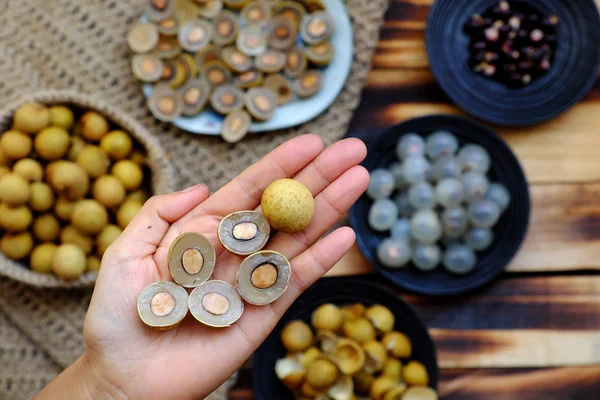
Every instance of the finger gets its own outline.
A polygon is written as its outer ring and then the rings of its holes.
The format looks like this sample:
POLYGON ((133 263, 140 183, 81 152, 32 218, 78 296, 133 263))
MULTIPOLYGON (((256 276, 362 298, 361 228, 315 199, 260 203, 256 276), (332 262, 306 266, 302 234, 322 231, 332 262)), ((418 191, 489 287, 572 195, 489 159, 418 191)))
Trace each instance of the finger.
POLYGON ((201 207, 200 213, 205 213, 224 216, 235 211, 254 209, 260 202, 263 191, 270 183, 277 179, 290 177, 294 175, 308 164, 320 154, 324 146, 322 139, 315 135, 303 135, 290 140, 278 147, 258 162, 250 167, 213 195, 201 207))
POLYGON ((295 257, 316 242, 335 222, 341 218, 365 191, 369 183, 369 174, 366 169, 361 166, 354 166, 343 174, 318 195, 315 199, 315 214, 310 224, 305 230, 292 234, 278 232, 270 241, 268 248, 276 250, 280 252, 290 259, 295 257))
POLYGON ((208 187, 204 184, 200 184, 181 191, 163 195, 154 196, 147 201, 142 208, 115 242, 111 246, 112 253, 121 248, 130 259, 141 259, 153 254, 161 242, 170 226, 207 199, 210 195, 208 187))

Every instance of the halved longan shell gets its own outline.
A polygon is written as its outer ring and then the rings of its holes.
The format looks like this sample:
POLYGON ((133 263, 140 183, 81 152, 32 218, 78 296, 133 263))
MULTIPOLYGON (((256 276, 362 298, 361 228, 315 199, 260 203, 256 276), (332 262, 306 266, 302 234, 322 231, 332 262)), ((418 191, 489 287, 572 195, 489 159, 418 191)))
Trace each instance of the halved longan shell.
POLYGON ((168 257, 170 273, 174 280, 180 285, 184 287, 191 288, 199 286, 208 280, 214 270, 216 259, 216 253, 214 248, 207 238, 197 233, 188 232, 180 235, 174 240, 170 247, 168 257), (190 273, 192 270, 184 264, 183 258, 186 250, 196 250, 201 256, 201 262, 202 264, 196 273, 190 273))
POLYGON ((228 327, 235 323, 242 315, 244 308, 244 303, 234 287, 225 282, 217 280, 213 280, 204 283, 193 290, 189 297, 189 309, 194 318, 205 325, 218 328, 224 327, 228 327), (204 297, 211 294, 216 294, 222 296, 227 300, 227 308, 224 313, 217 315, 212 313, 204 308, 203 301, 204 297))
POLYGON ((186 315, 188 310, 188 295, 185 289, 171 282, 157 282, 148 286, 140 292, 137 301, 137 305, 138 313, 142 321, 147 325, 155 329, 164 330, 172 328, 180 323, 186 315), (154 313, 151 308, 151 302, 155 295, 162 292, 170 294, 176 302, 171 312, 163 316, 159 316, 154 313))

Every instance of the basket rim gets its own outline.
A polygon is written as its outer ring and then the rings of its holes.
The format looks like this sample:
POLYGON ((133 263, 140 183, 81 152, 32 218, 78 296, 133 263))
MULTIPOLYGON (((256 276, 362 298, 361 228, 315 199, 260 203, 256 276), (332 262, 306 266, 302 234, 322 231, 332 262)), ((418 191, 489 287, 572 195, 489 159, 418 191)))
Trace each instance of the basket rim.
MULTIPOLYGON (((37 102, 46 105, 62 105, 69 104, 79 108, 87 109, 99 112, 117 126, 126 131, 141 145, 146 149, 148 156, 148 165, 152 173, 152 180, 151 185, 154 195, 166 193, 174 191, 174 168, 160 142, 148 129, 125 112, 92 95, 72 90, 62 90, 49 89, 36 91, 12 101, 0 111, 0 133, 9 130, 13 115, 17 108, 26 103, 37 102)), ((5 276, 33 287, 46 288, 85 288, 94 286, 98 272, 86 272, 77 280, 67 281, 52 274, 42 274, 25 267, 22 263, 8 258, 0 252, 0 275, 5 276)))

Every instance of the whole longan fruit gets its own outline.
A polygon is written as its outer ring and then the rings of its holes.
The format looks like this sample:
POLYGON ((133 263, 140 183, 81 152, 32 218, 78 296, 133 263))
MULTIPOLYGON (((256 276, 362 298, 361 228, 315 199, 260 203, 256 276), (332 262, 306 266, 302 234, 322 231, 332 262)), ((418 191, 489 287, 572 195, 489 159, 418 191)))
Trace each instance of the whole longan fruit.
POLYGON ((68 225, 61 231, 60 236, 60 242, 64 244, 65 243, 70 243, 76 245, 83 250, 85 254, 89 254, 92 250, 94 243, 93 238, 84 234, 80 232, 72 225, 68 225))
POLYGON ((79 153, 76 158, 76 163, 84 169, 91 178, 96 178, 102 175, 106 174, 110 163, 109 159, 105 152, 99 146, 86 145, 79 153))
POLYGON ((31 225, 33 218, 31 211, 25 206, 11 206, 5 203, 0 203, 0 227, 11 232, 19 232, 25 230, 31 225))
POLYGON ((19 260, 23 259, 29 255, 33 247, 33 238, 29 232, 15 233, 17 234, 6 233, 0 240, 0 249, 4 254, 7 257, 14 260, 19 260))
POLYGON ((121 130, 116 130, 110 132, 105 136, 101 139, 100 147, 108 154, 111 159, 118 161, 126 158, 131 152, 133 145, 131 137, 125 132, 121 130))
POLYGON ((14 206, 22 205, 28 202, 31 194, 30 186, 26 179, 20 175, 15 173, 9 173, 0 178, 0 201, 8 204, 14 206))
POLYGON ((75 136, 71 138, 71 142, 69 150, 67 156, 67 160, 75 162, 80 151, 86 146, 86 142, 78 136, 75 136))
POLYGON ((10 161, 4 154, 1 147, 0 148, 0 166, 2 166, 6 167, 10 166, 10 161))
POLYGON ((87 199, 77 202, 75 205, 72 216, 71 221, 74 227, 82 233, 90 235, 97 235, 108 223, 108 214, 106 208, 96 201, 87 199))
POLYGON ((0 137, 0 150, 5 158, 11 160, 15 160, 27 157, 31 153, 32 147, 32 139, 24 133, 14 130, 10 130, 3 133, 0 137))
POLYGON ((281 336, 281 340, 285 348, 290 352, 302 352, 312 345, 314 340, 314 336, 311 327, 303 321, 299 320, 294 320, 287 324, 282 331, 281 336))
POLYGON ((47 168, 48 180, 57 192, 71 200, 77 200, 83 197, 87 192, 89 188, 89 177, 82 167, 75 163, 67 161, 61 161, 47 168))
POLYGON ((67 243, 69 244, 61 244, 55 251, 52 261, 52 271, 59 277, 65 279, 78 279, 85 270, 87 261, 85 253, 76 245, 67 243))
POLYGON ((137 201, 143 204, 147 201, 150 197, 148 193, 142 189, 138 189, 130 193, 126 196, 125 201, 137 201))
POLYGON ((87 257, 86 264, 86 270, 89 271, 98 271, 100 268, 101 264, 101 260, 97 256, 91 255, 87 257))
POLYGON ((305 229, 310 223, 314 214, 314 200, 312 194, 308 188, 296 180, 288 179, 279 179, 270 184, 265 190, 262 196, 261 205, 262 211, 269 224, 275 229, 287 233, 294 233, 305 229))
POLYGON ((143 172, 140 166, 134 162, 130 160, 122 160, 115 163, 112 168, 111 172, 123 185, 127 190, 134 190, 140 187, 143 181, 143 172))
POLYGON ((135 201, 127 201, 122 204, 117 212, 116 217, 118 223, 121 228, 125 229, 131 221, 137 214, 142 207, 142 203, 135 201))
POLYGON ((60 127, 66 130, 70 130, 73 126, 74 122, 74 116, 72 111, 68 107, 64 106, 53 106, 49 108, 50 118, 50 125, 60 127))
POLYGON ((406 384, 411 386, 415 385, 422 386, 429 386, 429 378, 427 370, 425 366, 421 363, 417 361, 409 361, 406 365, 402 370, 402 379, 406 384))
POLYGON ((97 256, 102 257, 107 248, 119 237, 122 232, 121 228, 115 225, 109 224, 100 232, 96 240, 97 250, 97 256))
POLYGON ((39 241, 44 242, 53 242, 58 238, 60 230, 60 223, 53 214, 45 214, 36 218, 33 224, 33 234, 39 241))
POLYGON ((123 202, 126 193, 123 185, 117 178, 111 175, 104 175, 97 179, 93 186, 93 198, 103 205, 109 208, 115 207, 123 202))
POLYGON ((61 159, 67 154, 71 141, 69 134, 65 129, 58 127, 53 126, 42 129, 44 130, 37 134, 34 141, 34 147, 39 156, 46 160, 51 161, 61 159))
POLYGON ((39 182, 33 182, 30 187, 31 193, 29 201, 29 205, 32 210, 40 212, 43 212, 51 209, 54 204, 54 193, 51 188, 47 183, 39 182))
POLYGON ((44 171, 42 165, 37 161, 31 158, 24 158, 26 159, 21 159, 14 164, 13 168, 13 172, 18 174, 25 178, 28 182, 38 182, 42 180, 44 175, 44 171))
POLYGON ((27 103, 18 108, 13 115, 13 128, 22 132, 31 134, 39 132, 50 124, 50 110, 44 105, 37 103, 27 103))
POLYGON ((35 272, 47 274, 51 272, 52 266, 52 260, 58 246, 53 243, 42 243, 33 249, 30 258, 30 268, 35 272))
POLYGON ((131 154, 129 158, 134 162, 140 165, 144 165, 146 164, 147 158, 145 154, 140 150, 134 150, 131 154))
POLYGON ((54 211, 58 218, 64 221, 69 221, 71 220, 75 204, 75 202, 61 196, 57 201, 54 208, 54 211))
POLYGON ((10 173, 12 171, 7 166, 1 165, 0 166, 0 178, 1 178, 6 175, 10 173))
POLYGON ((101 115, 93 111, 89 111, 84 114, 79 121, 79 125, 78 129, 80 133, 83 137, 89 141, 96 142, 100 141, 103 137, 107 134, 109 127, 107 120, 101 115))

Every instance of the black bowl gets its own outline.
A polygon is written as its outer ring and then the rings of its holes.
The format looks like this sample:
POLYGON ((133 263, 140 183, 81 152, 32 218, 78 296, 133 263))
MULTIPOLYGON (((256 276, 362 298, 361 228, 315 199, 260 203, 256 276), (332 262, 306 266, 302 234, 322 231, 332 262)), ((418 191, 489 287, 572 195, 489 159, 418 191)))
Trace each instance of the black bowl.
POLYGON ((525 236, 529 222, 530 206, 529 192, 525 176, 517 159, 505 142, 489 128, 462 117, 443 115, 436 115, 413 119, 393 127, 382 133, 375 139, 363 164, 369 171, 378 168, 387 167, 396 161, 395 146, 402 135, 412 132, 426 136, 433 131, 440 129, 453 132, 459 140, 460 144, 473 143, 480 145, 487 149, 492 159, 492 163, 488 175, 493 182, 499 182, 506 186, 511 196, 511 203, 494 228, 494 242, 488 250, 477 253, 478 262, 476 268, 469 274, 461 276, 452 274, 440 266, 433 271, 425 272, 419 270, 411 264, 401 269, 392 269, 384 267, 377 259, 376 250, 379 245, 390 234, 373 231, 368 224, 368 213, 373 201, 364 194, 350 210, 350 221, 357 234, 357 244, 362 253, 378 272, 395 284, 417 293, 433 295, 445 295, 462 293, 483 285, 498 275, 516 254, 525 236))
POLYGON ((430 65, 439 84, 446 93, 459 107, 476 117, 495 124, 509 126, 528 126, 546 121, 560 114, 581 100, 592 87, 597 78, 598 68, 600 64, 600 16, 593 0, 518 0, 510 3, 527 3, 547 15, 556 14, 560 20, 557 30, 557 50, 550 71, 524 88, 516 89, 509 88, 501 83, 474 73, 467 64, 469 57, 469 36, 463 32, 463 25, 473 13, 482 13, 499 1, 495 0, 436 0, 430 11, 426 33, 426 44, 430 65))
POLYGON ((381 284, 373 283, 360 278, 337 277, 322 279, 315 284, 301 295, 284 315, 274 330, 255 353, 253 359, 253 388, 257 400, 294 400, 294 395, 277 378, 274 371, 276 361, 285 356, 286 351, 281 343, 280 337, 283 327, 292 320, 301 319, 310 324, 311 314, 316 308, 324 303, 332 303, 340 305, 359 302, 367 305, 380 304, 389 308, 395 314, 395 329, 406 334, 412 342, 412 355, 410 359, 420 361, 427 369, 430 380, 430 387, 437 389, 438 369, 435 348, 426 328, 413 309, 395 293, 381 284))

